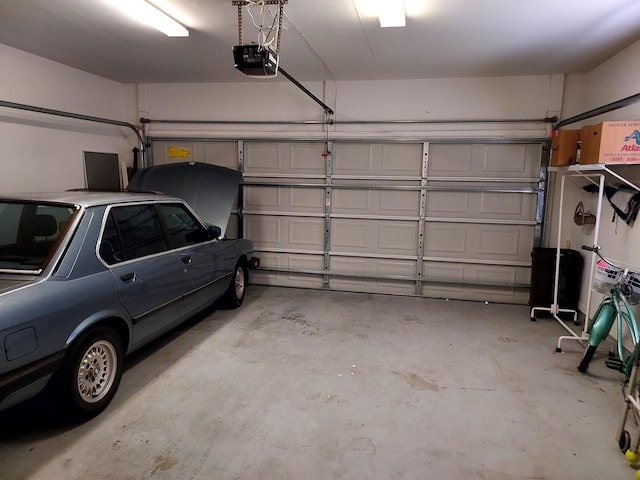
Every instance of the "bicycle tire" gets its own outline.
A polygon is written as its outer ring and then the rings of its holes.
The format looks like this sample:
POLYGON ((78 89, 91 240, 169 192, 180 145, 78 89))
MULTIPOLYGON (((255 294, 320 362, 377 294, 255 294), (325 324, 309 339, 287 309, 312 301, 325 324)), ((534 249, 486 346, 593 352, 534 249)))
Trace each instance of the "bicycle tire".
POLYGON ((597 348, 597 344, 596 346, 589 344, 586 348, 584 352, 583 356, 580 362, 577 367, 580 372, 584 373, 586 372, 591 361, 597 348))

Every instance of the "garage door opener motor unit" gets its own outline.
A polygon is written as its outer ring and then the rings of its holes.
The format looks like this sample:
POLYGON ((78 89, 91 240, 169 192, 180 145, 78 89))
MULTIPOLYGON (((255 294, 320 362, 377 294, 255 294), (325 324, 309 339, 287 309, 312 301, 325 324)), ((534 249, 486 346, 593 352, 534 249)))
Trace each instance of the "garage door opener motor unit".
POLYGON ((249 44, 247 45, 237 45, 233 47, 234 60, 236 69, 250 76, 276 76, 278 67, 278 54, 269 49, 256 44, 249 44))
POLYGON ((279 62, 279 50, 281 37, 282 23, 284 15, 284 6, 289 0, 233 0, 231 4, 237 6, 239 43, 233 47, 234 65, 236 69, 247 75, 257 77, 273 77, 277 75, 279 62), (243 6, 248 9, 254 25, 258 30, 258 41, 249 43, 243 42, 243 6), (276 14, 271 13, 267 7, 271 5, 278 6, 276 14), (257 8, 258 12, 250 13, 252 8, 257 8))

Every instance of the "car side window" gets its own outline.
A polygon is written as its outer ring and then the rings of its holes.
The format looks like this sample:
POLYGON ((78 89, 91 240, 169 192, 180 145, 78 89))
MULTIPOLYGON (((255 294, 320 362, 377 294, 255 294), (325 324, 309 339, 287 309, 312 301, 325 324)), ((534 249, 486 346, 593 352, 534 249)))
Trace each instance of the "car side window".
POLYGON ((180 204, 159 204, 157 207, 168 231, 169 241, 172 248, 177 248, 202 242, 210 239, 208 233, 202 226, 184 206, 180 204))
POLYGON ((111 265, 120 262, 124 260, 121 243, 112 213, 110 212, 107 218, 99 249, 100 256, 107 264, 111 265))
POLYGON ((161 252, 167 250, 167 241, 159 218, 153 205, 127 205, 127 206, 112 207, 110 215, 112 215, 120 235, 125 260, 133 259, 161 252))

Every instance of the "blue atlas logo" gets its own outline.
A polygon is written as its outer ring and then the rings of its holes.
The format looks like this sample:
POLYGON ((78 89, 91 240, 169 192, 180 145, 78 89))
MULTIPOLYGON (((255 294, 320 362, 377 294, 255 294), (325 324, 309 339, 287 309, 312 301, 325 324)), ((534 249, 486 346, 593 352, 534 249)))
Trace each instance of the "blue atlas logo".
POLYGON ((639 145, 640 145, 640 131, 638 130, 634 130, 632 134, 628 136, 625 137, 625 141, 628 141, 632 139, 635 140, 636 144, 639 145))

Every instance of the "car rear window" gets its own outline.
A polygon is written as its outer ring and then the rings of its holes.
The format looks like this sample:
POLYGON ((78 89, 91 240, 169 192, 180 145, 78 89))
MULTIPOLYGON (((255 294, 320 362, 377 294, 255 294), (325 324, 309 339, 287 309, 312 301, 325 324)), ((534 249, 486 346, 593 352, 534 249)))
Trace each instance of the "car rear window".
POLYGON ((53 254, 63 233, 71 222, 71 218, 77 210, 74 206, 31 202, 8 202, 0 201, 0 270, 31 271, 38 271, 43 269, 53 254))

